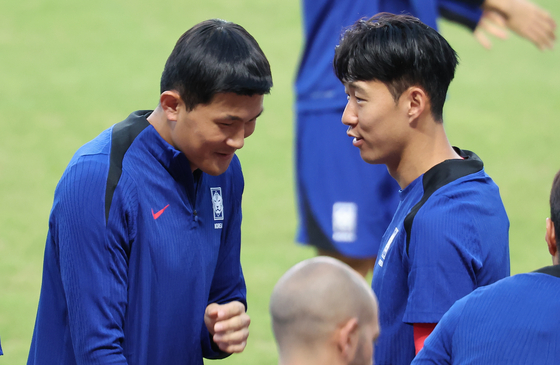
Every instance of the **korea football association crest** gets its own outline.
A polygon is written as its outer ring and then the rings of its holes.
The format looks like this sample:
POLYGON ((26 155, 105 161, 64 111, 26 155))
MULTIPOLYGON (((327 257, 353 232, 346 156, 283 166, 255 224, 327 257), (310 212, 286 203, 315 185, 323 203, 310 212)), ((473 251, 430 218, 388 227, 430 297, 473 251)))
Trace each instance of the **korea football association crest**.
POLYGON ((357 220, 358 208, 356 204, 352 202, 335 202, 333 206, 332 215, 332 224, 333 232, 332 237, 334 241, 343 242, 352 242, 356 240, 357 220))
MULTIPOLYGON (((210 187, 211 193, 213 209, 213 213, 214 221, 224 221, 223 199, 222 194, 221 187, 210 187)), ((222 223, 215 222, 213 226, 217 229, 222 229, 222 223)))

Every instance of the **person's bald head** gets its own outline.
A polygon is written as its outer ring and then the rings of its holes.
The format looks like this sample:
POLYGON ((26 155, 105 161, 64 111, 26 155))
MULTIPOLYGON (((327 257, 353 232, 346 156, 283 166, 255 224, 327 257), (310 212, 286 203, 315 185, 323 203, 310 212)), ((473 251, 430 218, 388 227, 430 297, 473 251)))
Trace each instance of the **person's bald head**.
POLYGON ((347 325, 353 324, 360 338, 365 336, 366 328, 370 338, 363 341, 370 341, 369 347, 379 332, 377 313, 377 302, 372 291, 363 278, 347 265, 335 259, 328 257, 317 257, 303 261, 289 270, 280 278, 273 291, 270 302, 273 330, 281 356, 303 349, 310 351, 317 350, 331 340, 334 333, 347 325))

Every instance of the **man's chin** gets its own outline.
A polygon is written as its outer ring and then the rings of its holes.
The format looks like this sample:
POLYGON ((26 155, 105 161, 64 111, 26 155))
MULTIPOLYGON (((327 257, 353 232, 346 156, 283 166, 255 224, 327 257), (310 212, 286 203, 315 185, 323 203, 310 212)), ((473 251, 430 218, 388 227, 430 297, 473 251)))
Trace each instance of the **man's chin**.
POLYGON ((379 159, 372 156, 368 156, 361 153, 361 157, 366 163, 371 164, 383 164, 383 162, 379 159))
POLYGON ((231 161, 226 164, 228 165, 223 164, 219 164, 211 166, 205 167, 200 168, 200 170, 209 175, 214 176, 218 176, 226 172, 229 167, 231 161))

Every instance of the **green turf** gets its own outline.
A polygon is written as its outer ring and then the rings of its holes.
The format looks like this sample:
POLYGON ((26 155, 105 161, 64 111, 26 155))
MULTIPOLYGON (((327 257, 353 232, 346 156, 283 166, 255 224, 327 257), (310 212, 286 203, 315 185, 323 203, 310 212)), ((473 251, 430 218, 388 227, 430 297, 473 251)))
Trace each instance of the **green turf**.
MULTIPOLYGON (((62 171, 76 149, 108 126, 123 119, 133 110, 153 108, 157 104, 160 75, 166 58, 180 34, 201 20, 217 17, 240 23, 257 38, 271 62, 275 85, 265 102, 265 112, 258 122, 257 130, 240 153, 245 174, 244 217, 242 259, 248 287, 249 310, 252 320, 250 340, 246 351, 221 362, 225 364, 274 364, 277 359, 267 314, 268 298, 275 282, 288 267, 314 253, 292 243, 296 226, 294 198, 292 142, 293 138, 292 83, 302 41, 299 2, 295 0, 275 1, 245 0, 161 1, 102 0, 83 2, 64 0, 24 0, 17 2, 2 2, 0 14, 0 246, 0 335, 5 356, 0 357, 0 364, 25 364, 32 333, 41 281, 42 258, 53 191, 62 171)), ((495 41, 495 50, 486 51, 476 43, 468 32, 445 22, 441 30, 460 55, 461 63, 451 87, 445 113, 445 122, 452 143, 477 152, 485 161, 487 171, 498 182, 511 222, 512 273, 528 271, 550 263, 543 238, 548 194, 552 177, 560 166, 556 132, 560 132, 554 111, 560 100, 560 51, 542 52, 514 36, 506 42, 495 41)), ((560 18, 560 4, 553 0, 540 0, 556 18, 560 18)))

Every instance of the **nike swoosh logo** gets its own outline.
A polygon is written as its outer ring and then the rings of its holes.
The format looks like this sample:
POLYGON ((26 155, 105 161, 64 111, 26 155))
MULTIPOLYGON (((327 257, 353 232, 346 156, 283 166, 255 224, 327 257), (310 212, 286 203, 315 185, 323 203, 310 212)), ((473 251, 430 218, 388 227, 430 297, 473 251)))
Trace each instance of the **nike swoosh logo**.
POLYGON ((153 209, 151 210, 154 220, 158 219, 163 212, 164 212, 167 207, 169 207, 169 204, 162 209, 156 213, 154 213, 153 209))

